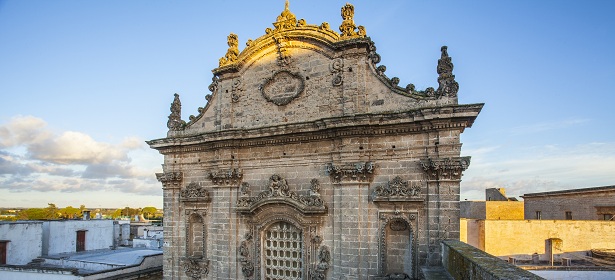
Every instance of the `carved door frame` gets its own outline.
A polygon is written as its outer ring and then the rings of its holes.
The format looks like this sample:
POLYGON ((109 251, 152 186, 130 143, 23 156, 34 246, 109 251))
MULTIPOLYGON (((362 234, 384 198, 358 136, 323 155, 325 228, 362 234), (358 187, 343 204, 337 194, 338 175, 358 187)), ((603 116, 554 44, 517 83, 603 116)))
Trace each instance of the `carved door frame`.
POLYGON ((418 211, 381 210, 378 214, 379 222, 379 252, 378 257, 379 261, 378 268, 378 275, 385 277, 387 265, 386 230, 392 221, 402 221, 409 227, 412 259, 412 272, 409 276, 413 278, 418 278, 418 272, 417 266, 418 260, 418 244, 417 240, 419 239, 418 232, 419 218, 418 211))

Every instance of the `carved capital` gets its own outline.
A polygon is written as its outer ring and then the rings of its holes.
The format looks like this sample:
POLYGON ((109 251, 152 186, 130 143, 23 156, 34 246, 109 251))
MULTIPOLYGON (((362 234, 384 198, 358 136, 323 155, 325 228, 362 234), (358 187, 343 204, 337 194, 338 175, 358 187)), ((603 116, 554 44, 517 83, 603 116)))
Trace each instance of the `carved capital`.
POLYGON ((334 182, 338 183, 344 181, 368 181, 372 179, 375 166, 374 162, 358 162, 358 163, 335 165, 337 164, 330 163, 326 165, 325 170, 334 182))
POLYGON ((238 186, 242 180, 243 176, 241 169, 235 168, 222 171, 221 170, 217 171, 213 171, 209 173, 209 177, 212 182, 217 185, 238 186))
POLYGON ((451 158, 438 158, 434 159, 430 158, 426 159, 420 161, 421 166, 427 175, 430 180, 461 180, 462 172, 466 170, 470 163, 471 157, 453 157, 451 158))
POLYGON ((179 188, 181 184, 181 182, 183 178, 183 173, 181 172, 167 172, 163 173, 156 173, 157 180, 163 184, 163 189, 170 188, 179 188))

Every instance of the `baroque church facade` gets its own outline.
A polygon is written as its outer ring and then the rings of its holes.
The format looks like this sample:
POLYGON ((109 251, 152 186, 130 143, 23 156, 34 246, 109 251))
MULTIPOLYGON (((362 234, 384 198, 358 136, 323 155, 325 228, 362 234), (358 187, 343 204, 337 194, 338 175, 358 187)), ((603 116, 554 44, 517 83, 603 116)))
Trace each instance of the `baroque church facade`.
POLYGON ((452 72, 453 66, 445 46, 437 63, 438 87, 418 90, 411 84, 401 88, 398 77, 389 78, 372 41, 363 27, 354 23, 354 7, 347 3, 341 10, 342 22, 337 33, 327 22, 315 26, 294 16, 287 4, 284 10, 264 35, 254 40, 248 40, 244 49, 239 51, 237 34, 228 35, 228 50, 214 70, 206 105, 186 122, 181 119, 181 102, 176 93, 167 125, 169 130, 165 138, 148 141, 149 146, 164 155, 163 173, 155 174, 163 186, 164 212, 164 279, 421 279, 420 267, 440 264, 440 239, 459 239, 459 199, 461 175, 470 163, 470 157, 460 157, 460 134, 473 123, 484 104, 458 105, 458 85, 452 72))

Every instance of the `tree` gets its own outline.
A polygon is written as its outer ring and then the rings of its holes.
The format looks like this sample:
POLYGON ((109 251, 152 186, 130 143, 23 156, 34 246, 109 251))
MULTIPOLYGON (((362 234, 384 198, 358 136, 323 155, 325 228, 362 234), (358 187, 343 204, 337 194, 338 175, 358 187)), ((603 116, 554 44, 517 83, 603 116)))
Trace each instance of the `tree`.
POLYGON ((68 206, 64 208, 59 210, 63 219, 71 219, 80 217, 82 215, 80 215, 82 211, 79 209, 75 208, 71 206, 68 206))
POLYGON ((157 209, 154 207, 144 207, 141 211, 144 215, 146 219, 148 219, 155 216, 157 212, 157 209))
POLYGON ((18 219, 21 220, 44 220, 49 219, 54 216, 51 216, 49 210, 46 208, 29 208, 27 209, 21 210, 18 214, 18 219))

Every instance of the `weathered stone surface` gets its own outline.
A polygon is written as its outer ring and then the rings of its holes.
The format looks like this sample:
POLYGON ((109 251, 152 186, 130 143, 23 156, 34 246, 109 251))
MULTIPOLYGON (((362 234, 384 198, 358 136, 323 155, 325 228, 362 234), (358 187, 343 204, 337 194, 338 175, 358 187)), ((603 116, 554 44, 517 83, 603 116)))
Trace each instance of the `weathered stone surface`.
MULTIPOLYGON (((147 141, 150 146, 164 154, 164 175, 158 175, 164 187, 165 229, 165 279, 263 279, 274 270, 302 279, 367 279, 371 277, 419 277, 418 266, 440 263, 439 239, 459 238, 459 184, 462 172, 469 163, 469 158, 460 157, 460 134, 473 123, 483 104, 458 105, 457 94, 444 94, 434 90, 416 91, 413 86, 398 87, 399 79, 389 79, 385 74, 374 44, 366 35, 364 27, 354 25, 352 5, 346 5, 342 10, 343 21, 339 34, 330 29, 329 24, 312 25, 297 19, 287 6, 275 23, 261 38, 248 41, 246 48, 235 56, 234 39, 229 37, 229 52, 215 69, 207 104, 180 129, 170 129, 166 138, 147 141), (188 274, 182 267, 182 258, 202 247, 193 244, 203 229, 205 241, 204 251, 188 274), (271 249, 288 257, 282 265, 271 249), (290 242, 281 248, 280 234, 290 242), (198 198, 181 199, 187 192, 198 198)), ((448 87, 450 83, 452 66, 443 70, 448 87)))

